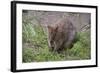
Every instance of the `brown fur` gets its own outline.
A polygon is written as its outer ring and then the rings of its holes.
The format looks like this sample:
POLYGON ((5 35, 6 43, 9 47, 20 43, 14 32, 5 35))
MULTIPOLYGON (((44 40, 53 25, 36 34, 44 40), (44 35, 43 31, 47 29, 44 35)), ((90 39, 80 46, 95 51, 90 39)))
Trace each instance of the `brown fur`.
POLYGON ((65 48, 71 48, 73 44, 74 39, 75 41, 76 30, 72 23, 71 22, 71 21, 66 18, 65 18, 63 19, 62 19, 53 26, 50 26, 49 24, 48 29, 48 38, 49 48, 50 46, 51 50, 56 51, 60 51, 64 49, 65 48))

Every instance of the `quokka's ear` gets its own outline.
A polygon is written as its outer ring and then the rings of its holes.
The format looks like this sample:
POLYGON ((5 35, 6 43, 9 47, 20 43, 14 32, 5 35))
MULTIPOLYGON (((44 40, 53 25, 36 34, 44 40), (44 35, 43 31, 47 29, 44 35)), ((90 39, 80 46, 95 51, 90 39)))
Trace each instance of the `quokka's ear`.
POLYGON ((53 28, 49 25, 48 24, 47 29, 49 33, 53 32, 53 28))
POLYGON ((58 28, 58 26, 56 26, 55 29, 56 31, 58 28))
POLYGON ((53 28, 49 25, 47 25, 48 30, 49 29, 51 29, 53 28))
POLYGON ((47 26, 48 30, 52 30, 50 31, 54 30, 54 27, 50 25, 47 26))
POLYGON ((58 27, 56 26, 51 26, 49 25, 47 26, 48 30, 53 31, 58 29, 58 27))

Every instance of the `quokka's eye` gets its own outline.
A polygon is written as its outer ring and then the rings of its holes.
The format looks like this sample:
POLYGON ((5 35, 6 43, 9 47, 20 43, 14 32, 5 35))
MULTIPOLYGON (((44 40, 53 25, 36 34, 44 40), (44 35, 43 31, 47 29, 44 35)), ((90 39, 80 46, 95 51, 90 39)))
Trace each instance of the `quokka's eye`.
POLYGON ((53 43, 52 39, 50 42, 51 43, 53 43))

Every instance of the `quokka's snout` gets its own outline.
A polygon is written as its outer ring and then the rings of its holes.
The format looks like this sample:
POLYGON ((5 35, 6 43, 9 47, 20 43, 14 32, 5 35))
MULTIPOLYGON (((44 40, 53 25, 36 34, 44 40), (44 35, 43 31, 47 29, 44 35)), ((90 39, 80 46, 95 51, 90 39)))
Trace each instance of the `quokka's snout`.
POLYGON ((71 21, 66 18, 61 19, 58 23, 57 21, 56 25, 55 23, 54 26, 49 25, 47 26, 48 32, 48 42, 49 46, 52 51, 60 51, 64 49, 65 48, 69 48, 73 47, 74 42, 76 35, 76 29, 72 23, 71 21))

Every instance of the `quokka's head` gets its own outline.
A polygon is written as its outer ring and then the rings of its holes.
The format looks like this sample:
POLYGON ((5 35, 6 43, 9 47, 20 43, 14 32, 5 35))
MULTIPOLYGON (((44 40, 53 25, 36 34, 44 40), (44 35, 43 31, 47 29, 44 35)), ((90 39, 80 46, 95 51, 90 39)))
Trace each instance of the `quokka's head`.
POLYGON ((56 26, 52 26, 48 25, 47 27, 48 31, 48 42, 49 46, 51 49, 52 51, 55 47, 55 41, 57 30, 57 26, 55 27, 56 26))

